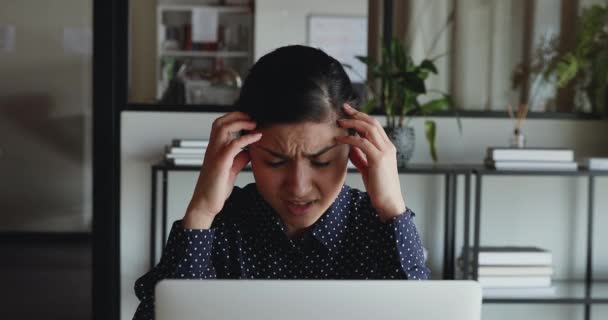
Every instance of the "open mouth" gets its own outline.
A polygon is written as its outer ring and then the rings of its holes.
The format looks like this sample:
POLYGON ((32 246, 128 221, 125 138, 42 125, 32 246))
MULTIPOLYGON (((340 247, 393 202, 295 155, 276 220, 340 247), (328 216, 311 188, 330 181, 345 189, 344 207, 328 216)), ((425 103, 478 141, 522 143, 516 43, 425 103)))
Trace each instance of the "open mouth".
POLYGON ((304 215, 310 212, 312 207, 313 207, 316 202, 316 200, 311 200, 313 201, 287 201, 287 207, 288 209, 293 215, 300 216, 304 215))

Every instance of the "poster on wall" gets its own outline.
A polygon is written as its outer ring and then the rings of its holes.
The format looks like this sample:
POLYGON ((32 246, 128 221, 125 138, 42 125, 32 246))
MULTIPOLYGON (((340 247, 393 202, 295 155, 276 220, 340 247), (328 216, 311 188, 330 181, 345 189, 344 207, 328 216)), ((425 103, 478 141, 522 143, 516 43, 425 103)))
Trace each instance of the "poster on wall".
POLYGON ((308 24, 307 28, 308 36, 308 45, 314 47, 321 49, 344 64, 352 66, 352 69, 344 68, 352 82, 361 83, 366 80, 366 74, 367 70, 366 66, 355 58, 357 56, 367 56, 367 32, 368 28, 366 16, 341 16, 319 15, 310 15, 308 18, 308 24))
POLYGON ((15 52, 15 41, 16 27, 13 25, 0 25, 0 52, 15 52))

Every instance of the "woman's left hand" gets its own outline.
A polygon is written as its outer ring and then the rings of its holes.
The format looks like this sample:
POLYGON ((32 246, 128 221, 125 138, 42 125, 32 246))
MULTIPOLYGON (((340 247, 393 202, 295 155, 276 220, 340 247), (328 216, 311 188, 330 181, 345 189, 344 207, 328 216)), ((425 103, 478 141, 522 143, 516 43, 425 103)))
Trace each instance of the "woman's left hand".
POLYGON ((352 119, 339 119, 338 123, 341 127, 354 129, 360 136, 343 136, 335 138, 337 142, 352 145, 349 156, 351 161, 361 173, 365 187, 373 206, 382 221, 386 221, 405 212, 406 208, 401 190, 396 157, 396 148, 389 139, 378 120, 345 104, 343 108, 346 114, 352 117, 352 119))

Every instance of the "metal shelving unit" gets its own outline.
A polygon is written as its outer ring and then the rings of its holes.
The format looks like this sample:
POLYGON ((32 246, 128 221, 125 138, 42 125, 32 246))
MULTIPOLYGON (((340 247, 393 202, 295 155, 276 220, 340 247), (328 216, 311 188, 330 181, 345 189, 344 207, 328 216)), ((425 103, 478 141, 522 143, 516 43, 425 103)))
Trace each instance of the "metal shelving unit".
MULTIPOLYGON (((443 279, 456 279, 456 224, 457 184, 459 176, 464 176, 464 205, 463 248, 463 279, 477 279, 478 255, 480 246, 482 185, 484 176, 555 176, 588 177, 588 200, 586 245, 587 249, 585 280, 554 281, 557 290, 555 297, 523 298, 516 297, 510 298, 484 298, 483 303, 532 304, 581 304, 585 306, 585 319, 590 319, 590 309, 592 304, 608 303, 608 281, 593 281, 593 274, 592 265, 594 200, 595 196, 595 177, 600 176, 608 176, 608 171, 591 171, 587 170, 567 171, 499 171, 478 165, 413 165, 399 170, 399 174, 443 175, 445 179, 445 207, 443 279), (474 193, 471 194, 471 176, 475 176, 474 193), (474 214, 471 218, 471 196, 474 200, 474 214), (472 253, 467 251, 468 247, 472 247, 472 253), (474 225, 473 230, 469 230, 472 223, 474 225), (469 255, 473 257, 472 261, 468 260, 469 255), (472 246, 470 239, 473 234, 472 246)), ((175 166, 163 161, 152 166, 151 171, 152 177, 151 240, 150 267, 156 263, 156 251, 166 241, 168 221, 167 206, 169 172, 184 171, 200 171, 200 166, 175 166), (160 212, 157 205, 159 174, 161 195, 160 212), (162 225, 160 238, 157 232, 157 224, 159 220, 162 225)), ((348 169, 348 173, 357 173, 357 169, 348 169)), ((248 167, 244 171, 251 171, 248 167)))
POLYGON ((496 170, 480 166, 472 169, 475 176, 475 204, 473 221, 474 222, 472 252, 469 252, 470 232, 469 227, 471 222, 469 213, 465 211, 464 223, 463 278, 477 280, 480 242, 481 218, 482 183, 485 176, 522 176, 587 177, 588 181, 587 196, 586 254, 585 281, 555 281, 557 292, 554 297, 528 298, 484 298, 483 303, 521 303, 560 304, 584 304, 584 319, 588 320, 591 316, 591 304, 608 303, 608 282, 599 281, 594 283, 593 278, 593 229, 595 186, 595 178, 599 176, 608 176, 608 171, 591 171, 584 169, 571 171, 532 170, 528 171, 496 170), (468 261, 471 255, 474 261, 468 261))

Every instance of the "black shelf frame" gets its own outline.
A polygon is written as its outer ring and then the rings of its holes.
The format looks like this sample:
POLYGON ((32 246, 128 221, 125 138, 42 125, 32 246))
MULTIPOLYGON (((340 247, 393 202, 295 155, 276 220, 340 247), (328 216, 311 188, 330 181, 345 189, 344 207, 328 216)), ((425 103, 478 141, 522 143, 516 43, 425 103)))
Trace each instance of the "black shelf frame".
MULTIPOLYGON (((458 176, 464 176, 465 197, 464 201, 465 211, 470 211, 470 179, 472 171, 470 166, 462 165, 409 165, 408 167, 399 169, 399 174, 412 174, 443 175, 445 180, 444 237, 443 268, 442 279, 456 279, 456 262, 455 255, 457 194, 458 176)), ((157 262, 156 250, 163 247, 167 239, 168 217, 167 205, 168 201, 168 192, 169 172, 176 171, 196 172, 200 171, 200 166, 175 166, 164 160, 151 166, 151 213, 150 236, 150 258, 149 265, 151 269, 157 262), (158 178, 160 172, 161 192, 160 217, 158 217, 158 178), (161 223, 161 230, 160 239, 157 233, 159 219, 161 223)), ((358 169, 348 168, 348 173, 358 173, 358 169)), ((248 167, 243 170, 249 173, 252 168, 248 167)))
POLYGON ((93 30, 93 52, 92 56, 93 72, 93 98, 93 154, 92 158, 93 182, 93 217, 92 240, 93 262, 93 292, 92 311, 93 319, 120 319, 121 299, 120 246, 120 141, 120 112, 127 103, 128 65, 128 31, 129 1, 117 0, 92 0, 93 30))
POLYGON ((591 316, 591 305, 601 303, 608 303, 608 298, 592 298, 593 274, 593 224, 594 214, 595 180, 597 176, 608 176, 608 171, 593 171, 583 168, 573 171, 539 170, 524 171, 520 170, 496 170, 480 166, 473 169, 476 181, 475 186, 475 204, 473 222, 474 226, 473 235, 472 253, 469 252, 470 231, 469 227, 471 223, 469 215, 465 212, 464 224, 463 259, 463 278, 468 280, 470 274, 472 280, 478 280, 479 252, 480 244, 482 184, 484 176, 536 176, 567 177, 587 177, 588 181, 587 194, 586 258, 584 289, 584 297, 578 298, 566 297, 544 298, 484 298, 483 303, 512 303, 569 304, 584 304, 584 319, 589 320, 591 316), (470 264, 468 258, 472 255, 473 260, 470 264))
MULTIPOLYGON (((121 111, 144 112, 169 112, 192 113, 222 113, 234 111, 233 105, 187 104, 180 105, 172 104, 138 103, 127 103, 121 111)), ((600 114, 577 112, 529 112, 526 118, 533 119, 552 119, 575 120, 597 120, 606 119, 606 117, 600 114)), ((509 118, 507 111, 493 111, 465 110, 461 110, 455 111, 441 111, 433 113, 430 117, 449 118, 459 117, 464 118, 509 118)), ((377 109, 369 114, 381 117, 385 114, 377 109)), ((422 115, 412 115, 409 117, 429 117, 422 115)))

